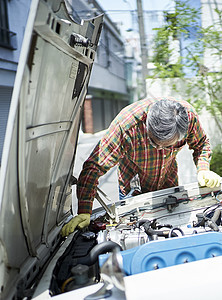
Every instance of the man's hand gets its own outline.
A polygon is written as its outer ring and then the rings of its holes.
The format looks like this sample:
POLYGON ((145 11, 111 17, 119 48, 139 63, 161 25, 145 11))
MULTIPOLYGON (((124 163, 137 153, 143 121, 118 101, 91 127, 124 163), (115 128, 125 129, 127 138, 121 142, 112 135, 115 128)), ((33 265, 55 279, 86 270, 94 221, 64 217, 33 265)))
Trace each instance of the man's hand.
POLYGON ((64 237, 69 235, 70 233, 74 232, 75 228, 78 227, 79 229, 83 229, 83 228, 88 226, 90 223, 90 214, 86 213, 87 214, 80 214, 76 216, 72 219, 66 224, 63 227, 61 231, 61 235, 64 237))
POLYGON ((201 170, 203 171, 199 171, 198 174, 197 178, 200 185, 201 186, 206 186, 211 188, 215 187, 219 187, 221 183, 221 177, 217 174, 215 172, 206 170, 201 170))

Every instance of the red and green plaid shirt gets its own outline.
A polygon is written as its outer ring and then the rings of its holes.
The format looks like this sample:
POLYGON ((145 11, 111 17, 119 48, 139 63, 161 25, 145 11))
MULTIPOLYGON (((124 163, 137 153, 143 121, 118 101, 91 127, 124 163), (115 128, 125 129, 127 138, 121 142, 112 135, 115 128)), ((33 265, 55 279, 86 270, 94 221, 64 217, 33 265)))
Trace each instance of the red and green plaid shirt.
POLYGON ((93 201, 98 183, 99 177, 103 175, 111 168, 117 165, 119 185, 121 192, 126 196, 130 190, 130 180, 138 173, 141 186, 143 192, 153 191, 178 185, 177 168, 176 155, 183 147, 187 143, 193 151, 193 157, 197 170, 208 170, 211 156, 210 144, 203 129, 200 124, 198 116, 194 109, 188 102, 171 98, 167 98, 173 101, 177 101, 187 108, 189 120, 189 125, 188 132, 185 137, 170 148, 158 150, 151 145, 147 135, 146 120, 150 105, 159 100, 147 99, 136 102, 124 108, 113 121, 103 137, 96 146, 89 157, 85 162, 77 184, 77 194, 79 202, 78 207, 78 213, 91 213, 93 201))

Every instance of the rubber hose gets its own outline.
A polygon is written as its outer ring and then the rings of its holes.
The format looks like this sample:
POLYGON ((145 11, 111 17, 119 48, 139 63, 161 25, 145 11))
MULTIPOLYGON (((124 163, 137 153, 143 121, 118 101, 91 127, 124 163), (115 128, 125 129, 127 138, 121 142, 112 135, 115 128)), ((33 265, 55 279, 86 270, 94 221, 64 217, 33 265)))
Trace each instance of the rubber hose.
POLYGON ((183 236, 184 236, 184 232, 182 231, 183 230, 177 227, 175 227, 171 229, 169 233, 169 238, 173 236, 175 230, 179 231, 182 235, 183 236))
POLYGON ((121 252, 122 250, 121 246, 117 243, 112 241, 107 241, 96 245, 90 252, 90 259, 92 264, 94 264, 97 260, 99 255, 104 254, 108 252, 111 252, 114 248, 118 247, 121 252))
MULTIPOLYGON (((145 233, 149 236, 158 235, 156 236, 163 237, 167 238, 168 237, 170 232, 169 229, 163 230, 155 230, 150 227, 146 227, 146 229, 144 226, 145 233)), ((177 237, 178 235, 176 233, 172 232, 171 236, 177 237)))
POLYGON ((147 219, 142 219, 136 222, 136 227, 138 228, 146 223, 151 224, 151 221, 147 219))
POLYGON ((214 212, 213 216, 212 216, 211 220, 216 223, 219 218, 220 218, 221 214, 221 210, 220 209, 216 209, 214 212))
MULTIPOLYGON (((154 229, 151 227, 151 223, 152 222, 148 221, 141 225, 144 227, 145 232, 147 235, 153 237, 151 236, 156 235, 160 237, 165 237, 166 239, 169 235, 169 229, 163 230, 165 229, 159 230, 161 229, 154 229)), ((177 237, 177 234, 176 233, 172 233, 172 236, 177 237)))
POLYGON ((208 226, 214 231, 218 232, 219 231, 219 227, 217 226, 216 222, 215 222, 211 219, 209 219, 209 221, 208 219, 206 223, 207 225, 208 226))

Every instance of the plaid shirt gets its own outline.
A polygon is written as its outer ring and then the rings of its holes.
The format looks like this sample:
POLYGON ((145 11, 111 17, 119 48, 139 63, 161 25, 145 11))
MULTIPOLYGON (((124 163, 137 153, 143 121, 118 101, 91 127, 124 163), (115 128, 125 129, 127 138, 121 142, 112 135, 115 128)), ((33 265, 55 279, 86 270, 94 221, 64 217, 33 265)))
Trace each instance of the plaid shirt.
POLYGON ((91 213, 93 201, 98 183, 99 177, 103 175, 111 168, 117 165, 119 185, 121 192, 126 196, 130 190, 130 180, 137 174, 139 175, 142 192, 153 191, 179 185, 178 184, 177 167, 176 156, 186 143, 189 145, 189 149, 193 149, 193 157, 197 170, 209 170, 209 166, 211 154, 210 145, 205 133, 200 124, 198 116, 194 109, 188 102, 171 98, 166 98, 173 101, 177 101, 187 108, 189 120, 189 126, 188 131, 185 137, 170 148, 158 150, 151 145, 148 138, 146 124, 147 115, 150 105, 159 100, 147 99, 136 102, 124 108, 113 121, 103 137, 96 146, 89 157, 85 162, 77 184, 77 196, 79 201, 78 208, 78 213, 91 213))

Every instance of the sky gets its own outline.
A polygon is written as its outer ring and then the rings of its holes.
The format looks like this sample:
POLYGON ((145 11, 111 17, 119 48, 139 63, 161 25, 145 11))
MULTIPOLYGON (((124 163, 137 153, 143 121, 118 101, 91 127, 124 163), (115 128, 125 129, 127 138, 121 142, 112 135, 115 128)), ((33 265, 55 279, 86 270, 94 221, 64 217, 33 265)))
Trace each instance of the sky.
MULTIPOLYGON (((99 4, 109 16, 111 20, 119 24, 122 34, 128 30, 138 30, 137 27, 136 4, 137 0, 96 0, 99 4)), ((173 8, 173 0, 143 0, 142 4, 143 6, 146 31, 149 31, 149 19, 152 18, 154 19, 158 14, 158 10, 169 10, 173 8)), ((158 18, 157 21, 158 23, 158 18)))

